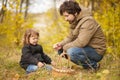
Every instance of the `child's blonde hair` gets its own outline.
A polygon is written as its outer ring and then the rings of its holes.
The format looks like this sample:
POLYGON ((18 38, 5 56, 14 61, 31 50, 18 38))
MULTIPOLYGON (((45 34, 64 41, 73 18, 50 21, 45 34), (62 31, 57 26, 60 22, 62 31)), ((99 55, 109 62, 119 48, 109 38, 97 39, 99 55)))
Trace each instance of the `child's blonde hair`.
POLYGON ((39 33, 33 29, 27 29, 24 35, 23 43, 24 45, 29 44, 30 44, 29 39, 31 36, 38 36, 39 38, 39 33))

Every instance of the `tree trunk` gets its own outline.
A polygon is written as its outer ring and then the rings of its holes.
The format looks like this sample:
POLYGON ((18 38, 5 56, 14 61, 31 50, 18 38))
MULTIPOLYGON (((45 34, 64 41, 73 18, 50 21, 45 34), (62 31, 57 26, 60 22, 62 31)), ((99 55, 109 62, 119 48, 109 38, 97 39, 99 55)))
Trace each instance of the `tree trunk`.
POLYGON ((29 4, 29 0, 26 0, 26 6, 24 18, 26 19, 27 17, 29 4))
POLYGON ((56 0, 54 0, 54 21, 56 21, 58 17, 56 7, 56 0))
POLYGON ((19 13, 21 13, 22 12, 22 8, 23 2, 25 0, 21 0, 20 5, 20 9, 19 13))
POLYGON ((91 10, 94 11, 94 0, 91 0, 91 10))
POLYGON ((3 9, 7 7, 7 4, 8 0, 2 0, 2 8, 0 12, 0 23, 2 23, 4 18, 5 12, 7 10, 3 9))

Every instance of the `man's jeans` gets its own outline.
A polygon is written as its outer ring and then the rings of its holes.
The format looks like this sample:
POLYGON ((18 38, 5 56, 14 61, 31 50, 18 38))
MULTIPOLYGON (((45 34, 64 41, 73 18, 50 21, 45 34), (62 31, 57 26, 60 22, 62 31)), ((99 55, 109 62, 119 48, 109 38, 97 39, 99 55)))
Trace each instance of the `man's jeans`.
MULTIPOLYGON (((84 69, 85 68, 88 68, 93 67, 95 70, 97 67, 97 62, 99 62, 102 58, 103 56, 97 53, 93 48, 89 47, 80 48, 76 47, 72 47, 74 48, 70 48, 67 50, 67 54, 69 55, 72 62, 78 65, 82 65, 84 69)), ((59 53, 60 55, 60 50, 59 53)), ((62 53, 62 50, 61 51, 62 53)))
MULTIPOLYGON (((29 65, 26 70, 26 73, 29 74, 29 73, 37 71, 38 67, 37 65, 29 65)), ((43 67, 41 67, 47 69, 45 70, 51 71, 52 70, 52 66, 48 65, 46 65, 43 67)))

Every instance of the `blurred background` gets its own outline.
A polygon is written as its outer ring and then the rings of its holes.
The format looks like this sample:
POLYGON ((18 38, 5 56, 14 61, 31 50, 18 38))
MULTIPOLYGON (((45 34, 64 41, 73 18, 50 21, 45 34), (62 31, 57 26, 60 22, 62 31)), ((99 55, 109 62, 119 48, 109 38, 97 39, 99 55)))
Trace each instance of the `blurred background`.
MULTIPOLYGON (((21 54, 21 49, 23 45, 22 43, 23 35, 26 29, 29 28, 35 28, 40 34, 40 38, 39 43, 43 46, 45 53, 46 53, 51 56, 52 55, 56 53, 52 48, 53 44, 57 42, 62 40, 68 33, 68 27, 69 25, 59 13, 59 6, 66 0, 0 0, 0 69, 1 67, 0 75, 0 79, 3 80, 8 80, 5 76, 12 77, 10 76, 15 77, 15 73, 21 76, 23 72, 20 67, 19 69, 19 64, 18 64, 21 54), (5 72, 5 74, 1 73, 5 72), (8 72, 10 72, 9 74, 8 76, 8 72)), ((96 75, 96 74, 89 75, 85 75, 83 76, 88 76, 88 78, 82 78, 85 80, 108 80, 119 80, 120 76, 120 1, 118 0, 74 0, 85 7, 90 8, 92 12, 94 17, 101 26, 103 30, 107 40, 107 47, 106 56, 102 62, 102 68, 101 72, 96 75), (107 74, 108 75, 104 75, 104 69, 106 71, 105 74, 107 74), (94 76, 93 78, 91 77, 94 76)), ((23 80, 24 76, 19 80, 23 80)))

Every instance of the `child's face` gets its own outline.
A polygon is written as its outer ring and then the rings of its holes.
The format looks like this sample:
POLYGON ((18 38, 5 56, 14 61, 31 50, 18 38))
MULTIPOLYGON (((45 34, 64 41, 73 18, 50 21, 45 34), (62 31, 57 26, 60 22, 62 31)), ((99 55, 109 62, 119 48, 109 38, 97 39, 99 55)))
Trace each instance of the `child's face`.
POLYGON ((38 36, 31 36, 29 39, 30 44, 35 45, 38 43, 38 36))

